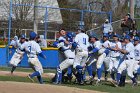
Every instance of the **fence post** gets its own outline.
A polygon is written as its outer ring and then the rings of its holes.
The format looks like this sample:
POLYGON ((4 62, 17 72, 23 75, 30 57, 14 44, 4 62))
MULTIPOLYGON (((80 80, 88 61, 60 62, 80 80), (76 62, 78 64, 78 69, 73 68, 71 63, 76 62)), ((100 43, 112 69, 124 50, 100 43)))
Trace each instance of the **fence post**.
POLYGON ((79 26, 80 29, 84 29, 84 10, 81 10, 81 13, 79 26))
POLYGON ((45 24, 45 29, 44 38, 47 39, 47 34, 48 22, 48 10, 46 6, 45 18, 44 20, 45 24))
POLYGON ((112 11, 109 11, 109 22, 112 23, 112 11))
POLYGON ((7 52, 7 64, 9 60, 9 55, 10 51, 9 47, 10 43, 10 37, 11 31, 12 19, 12 12, 13 4, 13 0, 10 0, 10 6, 9 10, 10 10, 9 16, 9 20, 8 29, 9 27, 8 32, 8 39, 7 52))

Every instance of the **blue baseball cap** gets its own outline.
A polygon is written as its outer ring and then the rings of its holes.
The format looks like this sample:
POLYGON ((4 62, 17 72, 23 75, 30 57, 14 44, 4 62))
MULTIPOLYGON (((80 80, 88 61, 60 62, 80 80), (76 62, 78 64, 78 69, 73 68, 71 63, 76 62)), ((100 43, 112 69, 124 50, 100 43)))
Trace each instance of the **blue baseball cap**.
POLYGON ((35 39, 37 35, 36 33, 32 31, 31 33, 30 31, 29 37, 30 35, 30 39, 35 39))
POLYGON ((89 38, 94 38, 98 39, 97 35, 90 35, 89 38))
POLYGON ((124 39, 130 39, 132 38, 128 35, 124 36, 124 39))
POLYGON ((104 35, 103 33, 103 37, 109 37, 109 34, 105 33, 104 35))
POLYGON ((73 32, 67 32, 66 36, 69 38, 75 37, 77 35, 73 32))
POLYGON ((139 41, 140 39, 138 36, 135 36, 134 39, 134 41, 139 41))

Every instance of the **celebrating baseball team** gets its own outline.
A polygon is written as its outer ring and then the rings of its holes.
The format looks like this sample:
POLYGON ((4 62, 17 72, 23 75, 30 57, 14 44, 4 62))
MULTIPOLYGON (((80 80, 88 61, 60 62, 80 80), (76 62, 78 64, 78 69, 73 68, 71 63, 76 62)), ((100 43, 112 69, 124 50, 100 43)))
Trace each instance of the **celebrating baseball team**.
MULTIPOLYGON (((55 76, 52 80, 53 84, 60 84, 65 82, 69 82, 70 84, 74 79, 74 83, 77 84, 83 85, 88 84, 93 84, 97 86, 101 84, 102 84, 102 73, 104 76, 104 80, 107 81, 109 76, 112 79, 108 81, 116 87, 123 86, 125 86, 126 74, 130 78, 132 82, 132 87, 137 86, 138 82, 137 80, 138 76, 138 70, 140 67, 140 40, 139 36, 135 35, 131 35, 134 33, 129 31, 124 33, 123 35, 118 34, 114 32, 112 27, 108 20, 106 18, 104 26, 104 30, 101 38, 99 38, 97 34, 93 34, 87 35, 83 29, 77 29, 76 32, 66 32, 64 28, 59 31, 60 36, 57 41, 55 41, 52 46, 58 48, 59 57, 59 61, 60 63, 57 67, 55 76), (88 80, 87 76, 89 76, 88 80), (97 80, 96 78, 97 75, 97 80)), ((28 57, 28 61, 31 67, 34 71, 33 73, 28 75, 28 78, 34 82, 33 78, 36 76, 41 85, 42 84, 44 83, 42 77, 43 70, 41 62, 38 60, 38 56, 42 57, 42 58, 46 59, 46 57, 42 52, 40 47, 36 40, 37 35, 35 32, 31 32, 29 36, 30 36, 30 40, 28 42, 23 34, 18 42, 18 39, 17 42, 13 43, 10 44, 17 48, 15 53, 10 61, 10 63, 12 66, 11 74, 13 72, 22 59, 25 52, 26 52, 28 57)), ((17 40, 17 37, 13 38, 17 40)), ((127 17, 129 16, 128 14, 127 17)))

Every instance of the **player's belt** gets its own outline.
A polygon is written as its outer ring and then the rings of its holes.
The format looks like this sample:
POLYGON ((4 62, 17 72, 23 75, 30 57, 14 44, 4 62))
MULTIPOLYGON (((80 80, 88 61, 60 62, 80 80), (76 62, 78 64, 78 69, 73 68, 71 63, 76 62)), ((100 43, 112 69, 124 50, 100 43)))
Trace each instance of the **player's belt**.
POLYGON ((126 58, 126 60, 129 60, 134 58, 126 58))
POLYGON ((113 58, 119 58, 121 56, 115 56, 117 57, 110 56, 113 58))
POLYGON ((62 51, 71 50, 69 49, 65 49, 62 51))
POLYGON ((75 59, 73 58, 67 58, 70 59, 75 59))

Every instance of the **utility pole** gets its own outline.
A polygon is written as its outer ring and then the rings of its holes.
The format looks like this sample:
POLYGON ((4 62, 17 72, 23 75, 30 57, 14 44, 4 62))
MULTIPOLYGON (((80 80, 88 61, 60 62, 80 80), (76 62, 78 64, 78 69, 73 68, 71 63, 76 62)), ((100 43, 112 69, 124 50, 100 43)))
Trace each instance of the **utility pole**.
POLYGON ((134 19, 134 15, 135 7, 135 0, 130 0, 130 14, 132 19, 134 19))
POLYGON ((40 0, 34 0, 34 32, 37 33, 38 29, 38 6, 37 8, 39 1, 40 0))

